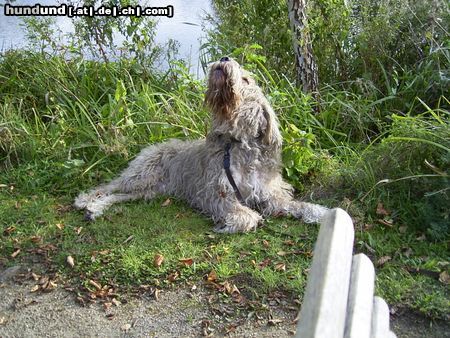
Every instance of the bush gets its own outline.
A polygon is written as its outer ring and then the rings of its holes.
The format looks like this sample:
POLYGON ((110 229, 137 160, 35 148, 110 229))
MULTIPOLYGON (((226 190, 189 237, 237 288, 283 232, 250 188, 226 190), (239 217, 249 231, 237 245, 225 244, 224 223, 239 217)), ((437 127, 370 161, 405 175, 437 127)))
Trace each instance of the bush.
POLYGON ((397 225, 406 225, 417 231, 426 232, 434 240, 443 240, 449 235, 450 215, 448 208, 450 201, 450 171, 450 123, 448 113, 440 113, 436 110, 434 118, 425 114, 414 117, 393 115, 389 133, 380 143, 376 143, 368 147, 361 153, 353 157, 350 161, 344 186, 350 191, 361 192, 353 195, 354 199, 359 199, 366 204, 366 209, 375 211, 377 204, 381 202, 385 207, 391 211, 397 225))

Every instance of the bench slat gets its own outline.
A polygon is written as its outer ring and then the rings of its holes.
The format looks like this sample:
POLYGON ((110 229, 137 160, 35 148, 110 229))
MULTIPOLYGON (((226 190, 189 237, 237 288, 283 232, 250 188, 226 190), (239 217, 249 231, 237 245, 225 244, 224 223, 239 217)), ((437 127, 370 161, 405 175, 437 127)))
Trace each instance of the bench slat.
POLYGON ((315 248, 312 264, 297 328, 297 336, 304 338, 335 338, 342 338, 344 333, 351 267, 354 233, 353 225, 350 217, 344 210, 337 208, 328 212, 321 226, 315 248))
POLYGON ((344 338, 370 338, 372 317, 372 313, 374 292, 375 273, 373 264, 367 256, 363 254, 354 255, 353 257, 349 295, 347 310, 347 314, 344 338))
POLYGON ((375 296, 373 302, 373 310, 371 330, 371 338, 383 338, 395 336, 390 330, 389 327, 390 312, 387 304, 381 297, 375 296))

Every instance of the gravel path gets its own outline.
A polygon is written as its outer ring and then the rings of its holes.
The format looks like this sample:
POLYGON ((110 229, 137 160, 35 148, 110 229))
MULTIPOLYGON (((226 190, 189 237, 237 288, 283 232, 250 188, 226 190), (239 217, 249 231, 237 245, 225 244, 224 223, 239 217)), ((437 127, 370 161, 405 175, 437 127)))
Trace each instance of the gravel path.
MULTIPOLYGON (((294 319, 296 314, 291 307, 278 304, 269 307, 264 315, 254 315, 247 320, 242 317, 220 315, 220 311, 208 301, 214 296, 212 291, 199 287, 195 289, 184 287, 163 291, 158 296, 158 300, 142 297, 133 299, 124 304, 106 306, 96 303, 83 307, 75 300, 76 296, 60 287, 47 292, 38 291, 32 292, 35 282, 19 280, 15 277, 20 273, 20 267, 14 267, 0 273, 0 338, 15 337, 160 337, 190 337, 209 336, 252 337, 292 337, 295 331, 294 319)), ((450 337, 449 326, 442 323, 430 326, 428 321, 421 317, 408 314, 394 318, 392 327, 399 337, 450 337)))

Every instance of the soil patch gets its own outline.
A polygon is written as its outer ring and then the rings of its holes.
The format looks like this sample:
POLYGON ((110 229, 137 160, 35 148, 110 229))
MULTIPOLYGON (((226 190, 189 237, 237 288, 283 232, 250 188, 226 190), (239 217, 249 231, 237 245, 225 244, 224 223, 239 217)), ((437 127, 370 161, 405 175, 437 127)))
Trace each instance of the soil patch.
MULTIPOLYGON (((21 269, 17 267, 12 267, 0 273, 0 337, 166 337, 228 336, 233 337, 290 337, 294 335, 298 304, 293 303, 281 294, 269 297, 267 303, 256 305, 253 311, 249 306, 244 309, 238 307, 215 290, 202 285, 178 286, 173 289, 159 291, 157 298, 145 296, 134 297, 122 302, 108 306, 94 302, 85 306, 80 305, 74 292, 69 292, 59 285, 45 292, 34 290, 36 283, 19 277, 21 269)), ((434 337, 450 337, 450 326, 444 322, 433 322, 419 315, 406 311, 400 311, 391 320, 392 328, 399 338, 434 337)))

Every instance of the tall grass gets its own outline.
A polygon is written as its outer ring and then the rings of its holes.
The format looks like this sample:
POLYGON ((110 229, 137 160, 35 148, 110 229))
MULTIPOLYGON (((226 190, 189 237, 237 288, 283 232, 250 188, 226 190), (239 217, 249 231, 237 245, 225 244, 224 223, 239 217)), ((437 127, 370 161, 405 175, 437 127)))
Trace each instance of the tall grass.
POLYGON ((11 175, 11 180, 32 190, 38 188, 59 192, 66 191, 77 185, 92 185, 94 181, 103 180, 115 173, 122 167, 145 145, 162 141, 170 137, 187 138, 198 138, 204 136, 207 130, 207 113, 203 106, 203 83, 192 78, 182 64, 173 65, 171 73, 151 74, 134 62, 126 59, 107 63, 77 59, 66 60, 61 57, 48 57, 42 53, 11 51, 3 54, 0 59, 0 166, 11 175), (26 177, 30 171, 36 171, 36 180, 30 180, 26 177))
POLYGON ((178 79, 172 78, 169 74, 153 75, 142 73, 135 63, 125 60, 107 64, 79 59, 65 60, 60 57, 47 58, 41 55, 28 52, 8 52, 0 59, 1 103, 2 112, 0 123, 2 127, 1 150, 1 158, 5 165, 27 160, 38 155, 77 158, 96 162, 106 155, 127 157, 128 151, 144 144, 159 141, 170 136, 197 137, 205 134, 205 119, 206 113, 202 105, 203 84, 186 75, 186 69, 180 67, 176 68, 178 79))

